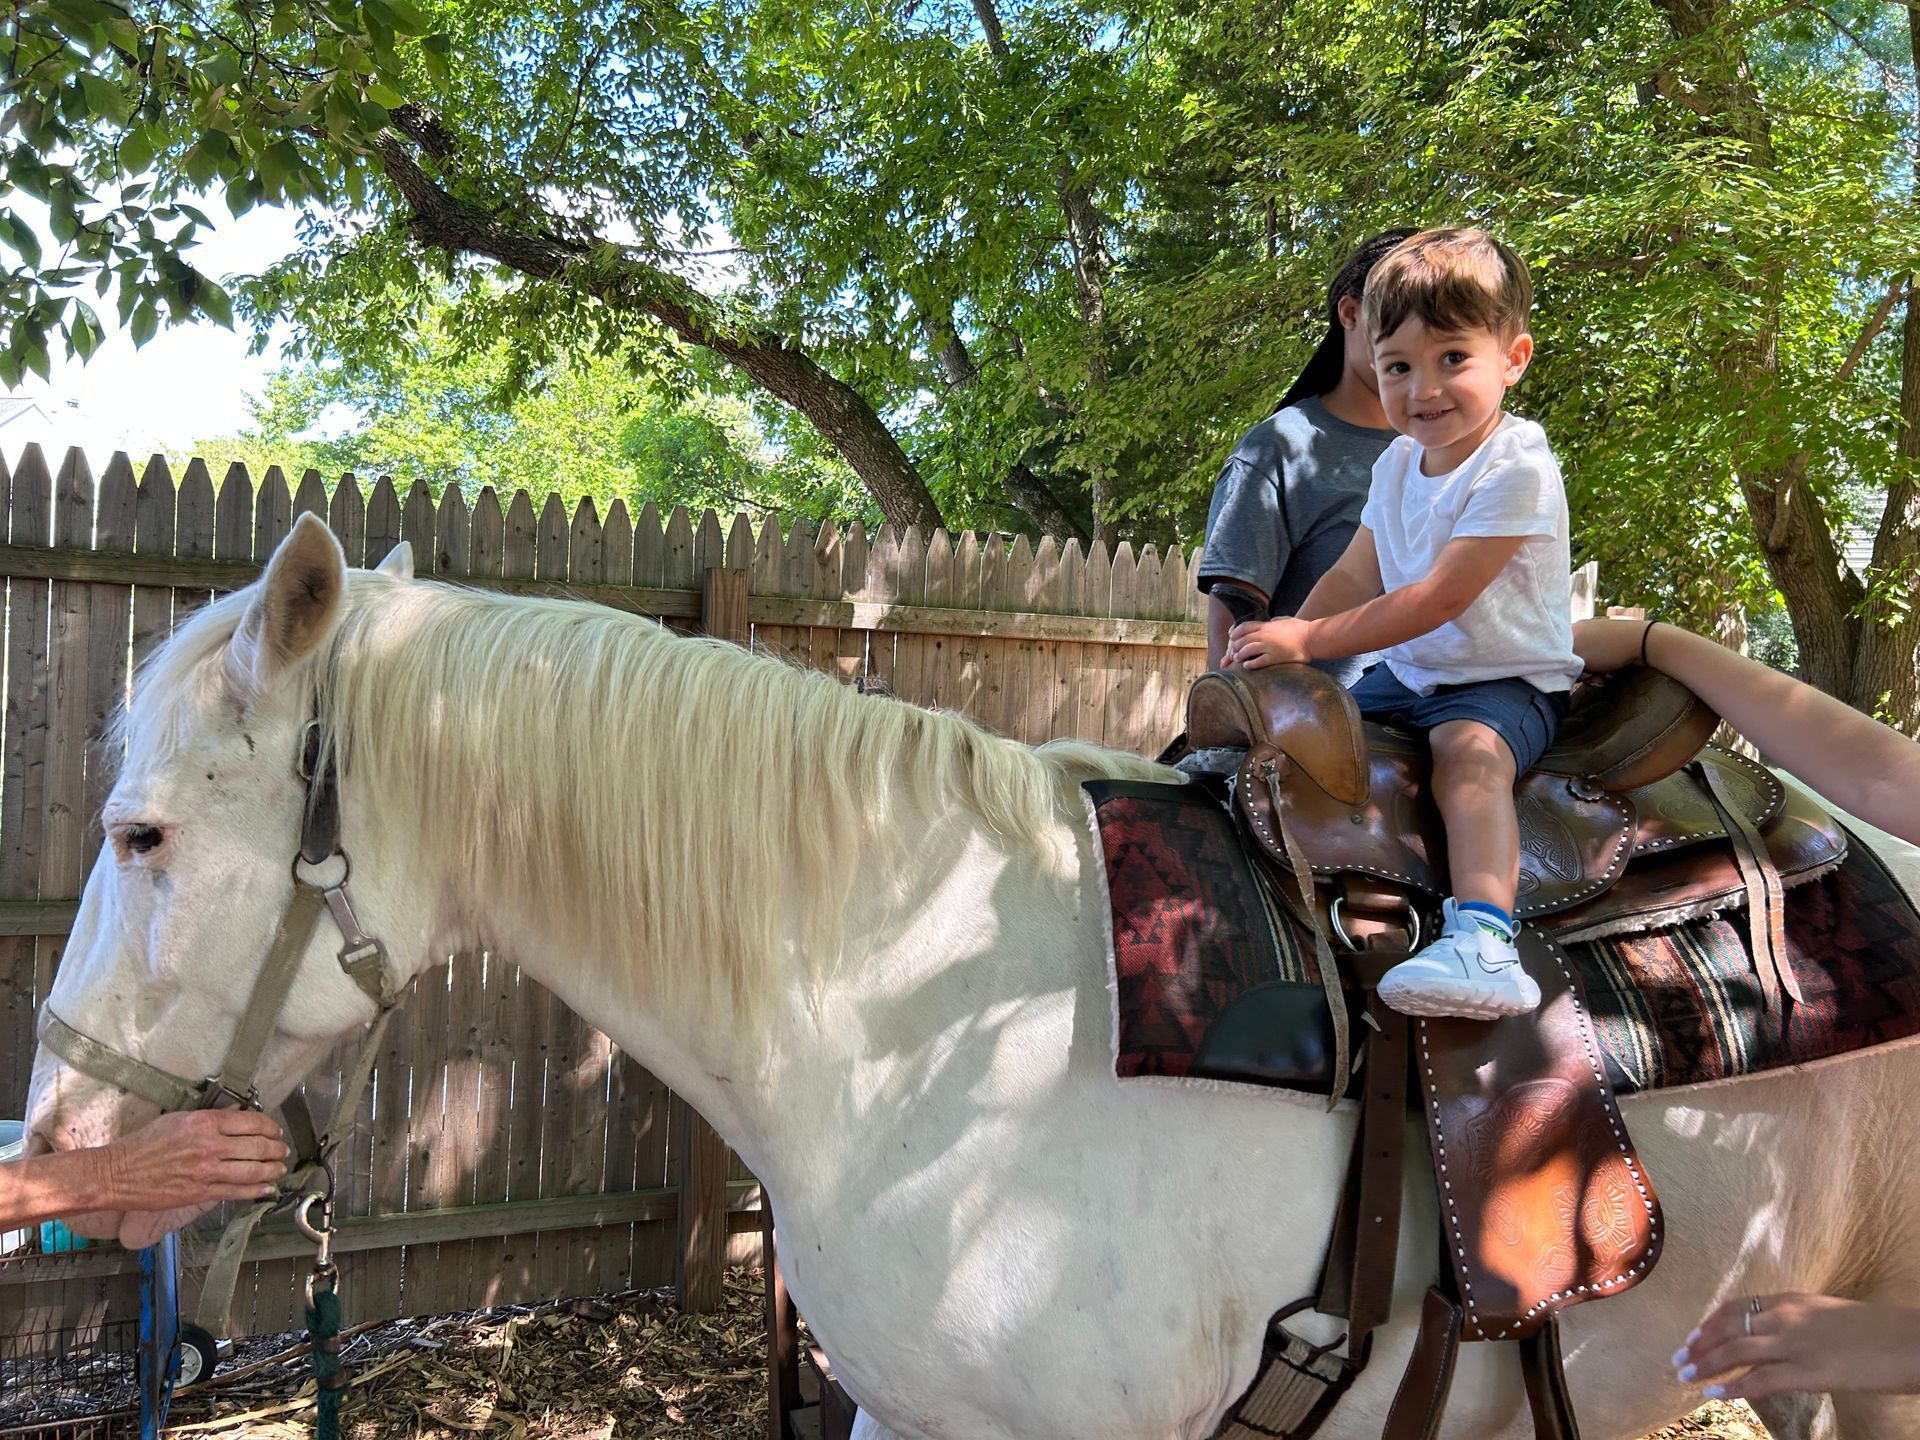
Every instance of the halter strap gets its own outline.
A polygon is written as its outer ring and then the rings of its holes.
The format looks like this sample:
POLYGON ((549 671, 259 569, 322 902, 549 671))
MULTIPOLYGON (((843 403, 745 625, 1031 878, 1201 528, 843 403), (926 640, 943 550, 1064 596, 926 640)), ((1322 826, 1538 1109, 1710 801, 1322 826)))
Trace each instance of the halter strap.
POLYGON ((65 1024, 48 1006, 42 1009, 38 1030, 39 1041, 74 1068, 159 1105, 164 1112, 202 1108, 203 1083, 189 1082, 105 1045, 65 1024))
POLYGON ((230 1101, 243 1108, 260 1109, 256 1083, 259 1065, 324 910, 331 915, 344 940, 337 958, 342 970, 376 1006, 376 1013, 323 1132, 316 1134, 304 1097, 288 1103, 285 1114, 298 1153, 272 1195, 237 1209, 226 1227, 202 1289, 199 1319, 204 1328, 220 1334, 248 1242, 261 1218, 302 1190, 353 1122, 402 987, 395 984, 384 944, 361 927, 347 890, 351 867, 339 845, 340 819, 337 759, 328 729, 316 718, 303 727, 294 767, 307 786, 299 848, 293 864, 293 890, 217 1074, 197 1082, 170 1073, 80 1032, 43 1005, 38 1039, 73 1068, 171 1111, 213 1108, 230 1101), (302 866, 316 867, 336 858, 343 863, 341 878, 329 885, 316 885, 302 875, 302 866))

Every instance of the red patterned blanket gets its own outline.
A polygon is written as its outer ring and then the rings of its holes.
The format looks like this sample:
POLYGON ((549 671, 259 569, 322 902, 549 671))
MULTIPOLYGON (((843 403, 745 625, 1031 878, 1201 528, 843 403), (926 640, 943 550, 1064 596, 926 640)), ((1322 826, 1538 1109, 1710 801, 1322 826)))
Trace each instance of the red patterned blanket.
MULTIPOLYGON (((1616 1092, 1709 1082, 1819 1060, 1920 1034, 1920 914, 1886 869, 1857 842, 1846 865, 1786 895, 1788 947, 1805 1002, 1766 1009, 1748 957, 1745 925, 1711 917, 1657 932, 1569 946, 1616 1092)), ((1231 818, 1212 795, 1200 787, 1102 781, 1084 786, 1105 862, 1112 927, 1116 1073, 1122 1078, 1190 1078, 1213 1021, 1256 986, 1280 981, 1316 985, 1292 918, 1270 900, 1247 862, 1231 818)))

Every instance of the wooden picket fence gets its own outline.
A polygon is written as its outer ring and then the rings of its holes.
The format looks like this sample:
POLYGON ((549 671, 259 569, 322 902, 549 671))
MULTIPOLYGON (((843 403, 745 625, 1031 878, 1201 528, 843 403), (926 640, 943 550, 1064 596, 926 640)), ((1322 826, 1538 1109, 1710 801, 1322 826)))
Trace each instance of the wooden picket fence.
MULTIPOLYGON (((7 580, 3 767, 0 771, 0 1117, 20 1115, 31 1066, 34 1014, 50 987, 100 835, 96 819, 113 771, 100 740, 140 658, 212 594, 247 583, 303 511, 326 518, 354 563, 375 564, 405 538, 421 573, 513 592, 563 594, 720 633, 848 680, 884 681, 900 698, 963 712, 1023 741, 1071 736, 1150 753, 1173 734, 1178 698, 1203 662, 1204 628, 1188 555, 976 537, 796 525, 609 507, 482 489, 477 495, 344 477, 330 490, 313 471, 291 487, 276 467, 258 481, 233 465, 217 487, 205 462, 192 460, 178 482, 159 456, 140 469, 117 453, 96 478, 77 449, 54 468, 31 446, 9 467, 0 458, 0 508, 8 517, 0 568, 7 580)), ((657 1080, 498 955, 459 955, 418 989, 391 1030, 358 1125, 340 1157, 342 1272, 349 1322, 680 1281, 698 1292, 756 1244, 758 1192, 749 1175, 657 1080)), ((132 1257, 108 1248, 0 1260, 0 1359, 63 1347, 130 1304, 132 1257)), ((231 1316, 235 1334, 293 1328, 307 1251, 289 1227, 269 1222, 256 1237, 231 1316)), ((344 1052, 307 1084, 317 1114, 338 1090, 344 1052)))

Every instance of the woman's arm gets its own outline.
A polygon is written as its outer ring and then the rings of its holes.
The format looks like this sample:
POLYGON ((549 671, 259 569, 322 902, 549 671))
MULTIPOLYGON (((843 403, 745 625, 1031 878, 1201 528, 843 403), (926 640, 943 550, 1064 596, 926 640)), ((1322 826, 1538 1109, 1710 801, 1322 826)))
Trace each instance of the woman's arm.
POLYGON ((1703 637, 1669 625, 1627 620, 1589 620, 1575 625, 1575 649, 1590 670, 1611 670, 1640 659, 1644 640, 1645 662, 1682 681, 1775 764, 1806 781, 1836 805, 1872 825, 1911 843, 1920 843, 1920 744, 1831 696, 1703 637))
POLYGON ((96 1211, 165 1210, 229 1200, 258 1198, 271 1194, 289 1153, 274 1119, 260 1112, 229 1109, 166 1114, 119 1140, 100 1147, 40 1154, 0 1166, 0 1230, 96 1211))

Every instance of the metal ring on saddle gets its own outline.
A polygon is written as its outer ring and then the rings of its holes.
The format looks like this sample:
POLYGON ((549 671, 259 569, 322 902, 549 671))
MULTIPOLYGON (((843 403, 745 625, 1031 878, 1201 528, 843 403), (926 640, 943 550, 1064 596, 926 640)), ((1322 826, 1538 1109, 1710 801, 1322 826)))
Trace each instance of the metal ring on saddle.
MULTIPOLYGON (((1342 920, 1342 908, 1347 898, 1343 895, 1335 894, 1329 905, 1329 924, 1335 936, 1349 953, 1359 953, 1363 947, 1347 932, 1342 920)), ((1406 903, 1405 910, 1409 940, 1407 949, 1409 953, 1417 952, 1421 947, 1423 930, 1419 912, 1411 903, 1406 903)))

